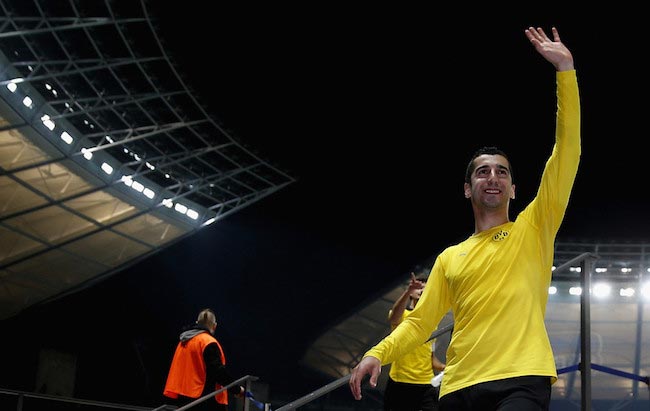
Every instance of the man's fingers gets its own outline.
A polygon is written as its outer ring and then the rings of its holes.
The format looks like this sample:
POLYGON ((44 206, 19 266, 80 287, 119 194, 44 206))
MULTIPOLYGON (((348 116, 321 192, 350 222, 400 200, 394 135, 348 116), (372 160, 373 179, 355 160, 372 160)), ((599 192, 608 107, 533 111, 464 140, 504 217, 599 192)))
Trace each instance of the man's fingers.
POLYGON ((353 372, 351 377, 349 381, 349 385, 353 396, 356 400, 361 400, 360 379, 357 374, 358 374, 356 368, 353 372))
POLYGON ((381 372, 381 367, 378 359, 374 359, 371 357, 365 357, 353 370, 349 382, 349 384, 352 394, 356 400, 362 399, 361 390, 361 384, 365 376, 369 374, 370 378, 369 382, 371 387, 375 388, 377 385, 378 378, 381 372))
POLYGON ((377 373, 373 373, 369 381, 371 387, 375 388, 377 386, 377 382, 379 374, 377 373))
POLYGON ((555 42, 561 42, 561 40, 557 29, 555 28, 557 27, 552 27, 552 31, 553 37, 555 42))

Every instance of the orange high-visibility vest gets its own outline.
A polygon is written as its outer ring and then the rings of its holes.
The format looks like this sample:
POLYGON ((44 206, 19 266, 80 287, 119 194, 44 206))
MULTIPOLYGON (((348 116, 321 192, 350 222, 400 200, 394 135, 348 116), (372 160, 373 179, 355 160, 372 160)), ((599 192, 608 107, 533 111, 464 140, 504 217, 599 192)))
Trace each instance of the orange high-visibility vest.
MULTIPOLYGON (((176 398, 180 395, 192 398, 199 398, 203 392, 206 380, 206 368, 203 355, 204 350, 208 344, 216 343, 219 348, 222 364, 226 364, 225 356, 222 348, 218 341, 206 331, 197 335, 185 342, 179 342, 176 348, 172 361, 163 394, 170 398, 176 398)), ((216 401, 221 404, 228 404, 227 389, 215 395, 216 401)), ((223 387, 216 383, 215 391, 223 387)))

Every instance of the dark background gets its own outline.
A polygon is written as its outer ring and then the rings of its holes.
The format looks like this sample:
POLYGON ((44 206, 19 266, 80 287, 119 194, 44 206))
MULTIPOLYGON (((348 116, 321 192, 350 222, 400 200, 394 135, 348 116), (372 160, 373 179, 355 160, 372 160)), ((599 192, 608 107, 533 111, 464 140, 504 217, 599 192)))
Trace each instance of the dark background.
POLYGON ((235 137, 298 179, 296 183, 89 289, 34 309, 2 323, 4 349, 10 351, 0 386, 31 390, 40 347, 77 354, 76 397, 154 406, 163 403, 162 388, 181 326, 193 322, 199 309, 210 306, 218 315, 217 337, 226 351, 233 376, 255 375, 269 384, 272 394, 298 398, 328 382, 298 364, 305 350, 321 333, 404 279, 412 268, 473 231, 471 209, 462 191, 465 166, 474 150, 484 145, 497 145, 510 155, 518 197, 511 205, 512 218, 531 200, 554 139, 555 103, 555 69, 533 50, 523 32, 527 26, 557 27, 575 59, 582 100, 583 157, 559 240, 647 242, 649 235, 647 172, 647 46, 639 11, 624 8, 588 9, 569 15, 566 10, 541 8, 534 10, 459 7, 455 10, 401 6, 316 7, 267 5, 249 9, 220 6, 206 9, 207 2, 189 1, 182 10, 175 1, 151 4, 167 49, 209 111, 232 131, 235 137))

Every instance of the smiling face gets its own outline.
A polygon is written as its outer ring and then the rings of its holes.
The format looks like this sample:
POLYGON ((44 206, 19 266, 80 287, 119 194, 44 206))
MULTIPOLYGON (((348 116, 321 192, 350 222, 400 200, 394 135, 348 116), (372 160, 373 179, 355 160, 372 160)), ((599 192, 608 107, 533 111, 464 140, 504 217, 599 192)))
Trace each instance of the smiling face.
POLYGON ((470 175, 470 182, 464 184, 464 192, 466 198, 471 198, 474 205, 482 207, 486 209, 497 209, 504 208, 507 210, 510 199, 515 199, 515 186, 512 182, 512 177, 508 160, 503 155, 497 154, 484 154, 477 157, 473 160, 473 169, 470 175))

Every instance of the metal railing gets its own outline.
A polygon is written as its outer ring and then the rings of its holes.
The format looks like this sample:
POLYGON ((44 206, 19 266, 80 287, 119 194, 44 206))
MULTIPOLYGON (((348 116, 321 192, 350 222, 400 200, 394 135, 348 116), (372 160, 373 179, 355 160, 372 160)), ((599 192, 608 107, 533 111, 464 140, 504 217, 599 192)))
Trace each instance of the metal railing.
POLYGON ((115 410, 140 411, 151 411, 152 408, 137 406, 113 403, 88 400, 52 395, 43 394, 14 390, 4 389, 0 389, 0 395, 16 396, 16 411, 26 411, 31 409, 38 410, 43 409, 39 407, 31 408, 25 406, 25 399, 31 399, 42 400, 50 402, 55 402, 89 406, 115 410))
MULTIPOLYGON (((42 404, 35 405, 34 407, 27 406, 24 399, 32 399, 50 402, 66 403, 78 405, 85 405, 94 409, 118 410, 133 411, 157 411, 170 410, 181 411, 190 410, 196 405, 215 396, 218 393, 228 389, 236 385, 245 385, 246 391, 250 392, 251 386, 251 382, 258 380, 258 377, 247 375, 218 390, 204 396, 186 405, 180 407, 164 404, 156 408, 115 403, 96 401, 52 395, 5 389, 0 389, 0 395, 16 396, 16 411, 42 410, 42 404)), ((248 397, 244 397, 244 411, 249 411, 251 402, 248 397)))
MULTIPOLYGON (((250 392, 251 386, 251 382, 258 380, 258 377, 247 375, 215 391, 205 395, 189 403, 180 407, 176 408, 176 411, 183 411, 191 409, 196 405, 201 403, 212 398, 217 394, 227 390, 237 385, 242 385, 245 381, 245 386, 246 392, 250 392)), ((244 411, 249 411, 249 399, 246 397, 244 397, 244 411)), ((161 406, 152 410, 153 411, 159 411, 168 410, 169 406, 165 404, 161 406)))
POLYGON ((581 270, 581 284, 582 292, 580 298, 580 343, 581 359, 579 368, 581 375, 581 411, 592 411, 592 406, 591 401, 592 397, 591 392, 591 323, 590 306, 592 262, 599 258, 596 254, 588 252, 580 255, 556 267, 553 273, 559 273, 579 263, 581 270))

